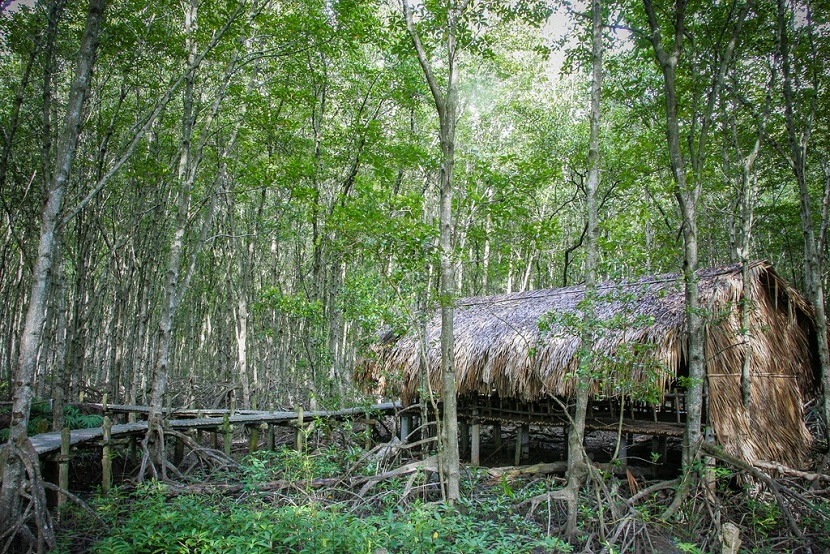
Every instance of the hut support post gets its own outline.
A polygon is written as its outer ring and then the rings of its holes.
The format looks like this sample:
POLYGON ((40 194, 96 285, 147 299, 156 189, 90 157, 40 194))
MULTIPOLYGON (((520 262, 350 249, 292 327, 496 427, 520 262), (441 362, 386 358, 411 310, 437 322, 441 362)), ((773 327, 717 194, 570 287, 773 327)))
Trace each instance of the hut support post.
POLYGON ((529 427, 527 424, 523 424, 517 428, 516 434, 516 438, 514 464, 517 466, 521 464, 522 460, 526 459, 529 453, 529 427))
POLYGON ((667 441, 665 436, 653 436, 652 439, 652 446, 651 444, 652 456, 657 456, 657 463, 661 465, 665 464, 666 459, 667 455, 667 441))
POLYGON ((412 419, 410 415, 402 415, 400 421, 400 438, 402 443, 406 443, 408 438, 411 431, 411 425, 412 419))
POLYGON ((478 410, 473 409, 473 413, 471 445, 471 464, 477 467, 480 463, 480 423, 478 419, 478 410))
POLYGON ((106 496, 111 488, 112 478, 112 462, 111 439, 112 422, 108 415, 103 417, 103 441, 102 464, 102 485, 101 489, 102 495, 106 496))
MULTIPOLYGON (((71 433, 69 427, 64 427, 61 432, 61 442, 60 455, 58 459, 58 484, 61 489, 67 492, 69 487, 69 470, 71 439, 71 433)), ((60 518, 60 509, 67 499, 65 495, 61 493, 57 496, 58 515, 60 518)))
POLYGON ((470 450, 470 425, 466 419, 459 419, 458 423, 459 425, 460 440, 459 445, 460 454, 464 456, 468 454, 470 450))
POLYGON ((270 451, 275 451, 275 425, 268 425, 267 436, 267 446, 270 451))
POLYGON ((493 428, 492 433, 493 437, 494 449, 497 451, 502 448, 502 442, 501 423, 497 422, 493 424, 493 428))

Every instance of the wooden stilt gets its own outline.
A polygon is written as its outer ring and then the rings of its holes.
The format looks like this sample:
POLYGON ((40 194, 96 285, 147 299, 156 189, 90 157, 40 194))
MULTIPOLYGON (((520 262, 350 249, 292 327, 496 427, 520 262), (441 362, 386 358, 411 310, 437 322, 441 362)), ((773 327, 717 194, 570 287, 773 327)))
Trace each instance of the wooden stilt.
POLYGON ((522 430, 523 426, 519 426, 516 430, 515 446, 514 459, 514 466, 517 466, 521 464, 522 456, 522 430))
POLYGON ((103 417, 103 441, 102 464, 102 486, 101 491, 104 496, 108 494, 112 483, 112 461, 111 438, 112 423, 108 415, 103 417))
MULTIPOLYGON (((61 489, 68 491, 69 485, 69 469, 71 445, 71 433, 69 427, 64 427, 61 432, 61 440, 60 455, 58 459, 58 484, 61 489)), ((66 498, 64 494, 59 494, 57 499, 58 513, 60 518, 60 507, 66 502, 66 498)))
POLYGON ((129 455, 130 463, 133 464, 137 463, 137 448, 138 440, 136 436, 132 435, 129 440, 129 455))
POLYGON ((254 453, 258 449, 259 443, 259 426, 251 426, 250 431, 248 450, 249 454, 254 453))
POLYGON ((459 419, 458 423, 460 436, 459 444, 460 456, 465 457, 469 454, 470 450, 470 427, 468 421, 465 419, 459 419))
POLYGON ((301 406, 296 409, 297 415, 297 420, 295 426, 295 449, 299 452, 303 452, 304 448, 304 435, 303 422, 304 420, 303 409, 301 406))
POLYGON ((275 451, 275 425, 267 425, 267 446, 270 451, 275 451))
POLYGON ((232 436, 231 431, 231 427, 229 421, 229 417, 226 413, 223 417, 223 422, 222 426, 224 437, 224 451, 226 455, 230 456, 231 452, 232 436))
POLYGON ((412 420, 411 416, 407 415, 402 415, 400 419, 400 438, 403 443, 407 442, 409 435, 411 431, 412 420))
POLYGON ((493 439, 494 447, 496 451, 500 450, 502 447, 502 434, 501 425, 498 421, 493 424, 493 439))
MULTIPOLYGON (((197 444, 201 446, 203 442, 204 432, 202 429, 197 429, 196 440, 197 444)), ((197 419, 202 419, 204 416, 203 412, 201 410, 197 411, 197 419)))
POLYGON ((364 424, 366 425, 365 434, 365 440, 364 449, 368 451, 372 448, 373 444, 374 427, 376 422, 373 418, 368 420, 364 420, 364 424))
POLYGON ((522 451, 521 449, 522 460, 526 460, 529 456, 529 449, 530 445, 529 436, 529 425, 521 425, 521 441, 522 451))
POLYGON ((184 456, 184 443, 181 438, 177 437, 176 436, 174 452, 174 457, 173 462, 176 467, 180 466, 183 460, 184 456))
POLYGON ((472 432, 471 443, 471 455, 470 459, 472 465, 477 466, 480 464, 480 423, 477 417, 478 415, 478 410, 473 410, 472 432))

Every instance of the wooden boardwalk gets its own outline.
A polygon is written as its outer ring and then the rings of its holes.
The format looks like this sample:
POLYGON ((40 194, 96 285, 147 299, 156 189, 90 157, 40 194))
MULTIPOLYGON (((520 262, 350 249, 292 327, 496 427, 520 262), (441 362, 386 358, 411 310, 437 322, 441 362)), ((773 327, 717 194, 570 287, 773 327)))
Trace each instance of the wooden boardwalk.
MULTIPOLYGON (((194 417, 169 420, 167 424, 174 430, 183 431, 194 429, 209 430, 219 430, 224 422, 224 417, 204 417, 196 418, 196 414, 223 415, 228 414, 228 410, 173 410, 173 415, 194 417)), ((286 425, 299 420, 299 412, 283 411, 274 412, 245 410, 237 411, 235 415, 228 417, 228 424, 236 426, 240 425, 249 426, 264 424, 273 425, 286 425)), ((386 414, 393 413, 400 408, 400 403, 389 402, 365 407, 356 407, 333 411, 316 411, 302 412, 303 421, 308 422, 318 419, 343 419, 380 413, 386 414)), ((39 456, 47 455, 59 451, 61 444, 61 432, 49 432, 32 436, 30 439, 39 456)), ((144 434, 148 428, 146 421, 112 425, 112 439, 144 434)), ((70 445, 76 445, 94 442, 103 439, 103 427, 71 431, 70 445)), ((146 407, 107 405, 107 412, 128 413, 145 413, 149 411, 146 407)))

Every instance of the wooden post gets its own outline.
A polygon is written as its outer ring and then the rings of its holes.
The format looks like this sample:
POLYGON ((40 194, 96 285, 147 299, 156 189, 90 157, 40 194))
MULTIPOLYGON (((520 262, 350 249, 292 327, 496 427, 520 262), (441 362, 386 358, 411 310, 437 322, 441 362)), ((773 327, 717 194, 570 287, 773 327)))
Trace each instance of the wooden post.
MULTIPOLYGON (((71 444, 71 432, 68 427, 64 427, 61 432, 61 442, 60 455, 58 459, 59 469, 58 485, 63 491, 68 491, 69 485, 69 468, 71 444)), ((67 500, 65 495, 61 493, 57 499, 58 513, 60 518, 60 508, 67 500)))
POLYGON ((497 451, 502 448, 502 438, 501 425, 498 421, 493 424, 493 437, 494 449, 497 451))
POLYGON ((460 454, 463 457, 469 454, 470 448, 470 432, 469 425, 468 421, 464 418, 459 418, 458 423, 459 430, 460 436, 459 446, 460 454))
POLYGON ((518 426, 516 430, 515 446, 514 453, 514 466, 520 465, 522 458, 522 426, 518 426))
POLYGON ((138 440, 135 435, 131 435, 129 439, 129 459, 131 464, 135 464, 137 460, 137 444, 138 440))
POLYGON ((232 390, 232 393, 230 401, 230 414, 231 416, 235 415, 236 407, 236 397, 234 392, 232 390))
POLYGON ((224 435, 224 451, 227 456, 230 456, 231 452, 231 427, 229 422, 229 418, 228 414, 224 414, 222 427, 224 435))
POLYGON ((182 439, 178 437, 176 437, 174 452, 174 458, 173 462, 176 467, 180 466, 183 460, 184 456, 184 443, 182 439))
POLYGON ((303 423, 304 419, 303 412, 303 407, 301 406, 296 409, 297 415, 297 419, 295 427, 295 449, 299 452, 303 452, 304 446, 304 434, 303 423))
POLYGON ((411 431, 411 425, 412 419, 410 415, 402 415, 400 421, 400 432, 401 434, 400 438, 402 443, 406 443, 408 438, 411 431))
POLYGON ((248 449, 250 455, 257 450, 259 445, 259 426, 250 426, 250 433, 248 449))
POLYGON ((480 463, 480 423, 478 419, 478 410, 474 409, 473 412, 472 431, 471 450, 471 464, 477 467, 480 463))
POLYGON ((268 428, 267 443, 269 451, 275 451, 275 426, 269 423, 268 428))
POLYGON ((527 458, 529 454, 529 427, 527 424, 523 424, 517 429, 516 436, 515 465, 520 465, 521 461, 527 458))
MULTIPOLYGON (((196 434, 196 441, 199 446, 202 446, 204 433, 202 429, 198 428, 196 434)), ((196 416, 197 419, 202 419, 204 415, 202 410, 198 410, 196 416)))
POLYGON ((112 478, 112 459, 111 436, 112 423, 108 415, 103 417, 103 442, 102 465, 102 495, 106 496, 111 488, 112 478))

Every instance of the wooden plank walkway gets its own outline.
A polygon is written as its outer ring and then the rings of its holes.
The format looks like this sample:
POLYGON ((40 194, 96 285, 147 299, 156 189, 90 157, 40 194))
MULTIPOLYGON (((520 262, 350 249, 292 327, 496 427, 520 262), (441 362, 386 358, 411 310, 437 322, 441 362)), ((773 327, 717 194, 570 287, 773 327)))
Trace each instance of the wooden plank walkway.
MULTIPOLYGON (((344 419, 357 416, 380 413, 389 414, 400 408, 400 402, 390 402, 364 407, 356 407, 333 411, 315 411, 303 412, 303 422, 309 422, 316 419, 344 419)), ((271 412, 258 412, 247 410, 228 418, 230 425, 256 425, 260 424, 285 425, 298 420, 298 413, 289 411, 271 412)), ((213 417, 203 417, 201 418, 175 419, 169 421, 169 426, 173 429, 181 431, 193 429, 220 429, 225 418, 213 417)), ((60 450, 61 432, 48 432, 29 437, 39 456, 43 456, 60 450)), ((143 434, 147 431, 147 421, 134 422, 136 423, 117 424, 112 426, 112 438, 119 438, 143 434)), ((70 445, 76 445, 100 440, 103 436, 103 428, 71 430, 70 445)), ((174 411, 176 415, 191 411, 195 414, 196 410, 174 411)), ((110 411, 113 407, 108 405, 106 410, 110 411)), ((223 410, 222 415, 229 412, 223 410)))

